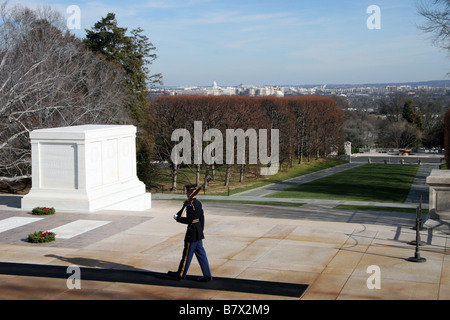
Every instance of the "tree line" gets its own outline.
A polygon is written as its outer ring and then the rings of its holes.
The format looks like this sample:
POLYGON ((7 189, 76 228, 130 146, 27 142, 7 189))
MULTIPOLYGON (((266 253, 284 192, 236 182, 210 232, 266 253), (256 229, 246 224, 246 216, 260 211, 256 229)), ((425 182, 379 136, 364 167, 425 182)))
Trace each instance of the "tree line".
MULTIPOLYGON (((172 150, 178 141, 172 141, 172 133, 179 128, 185 128, 194 136, 194 121, 201 121, 203 131, 210 129, 218 129, 225 138, 227 129, 241 129, 245 131, 249 129, 256 129, 279 130, 279 165, 286 168, 293 167, 295 161, 302 163, 305 157, 309 162, 313 158, 323 157, 341 150, 343 146, 344 128, 344 113, 331 98, 314 96, 277 98, 273 97, 258 98, 238 96, 162 96, 153 100, 147 116, 148 141, 152 141, 153 158, 166 165, 171 174, 172 180, 171 190, 176 190, 178 173, 181 165, 171 161, 172 150)), ((206 175, 213 175, 217 165, 197 164, 188 165, 196 174, 196 182, 201 183, 200 173, 203 166, 206 175)), ((228 186, 233 166, 240 165, 240 181, 244 180, 244 172, 248 166, 234 162, 225 164, 226 170, 224 185, 228 186)), ((209 143, 204 141, 204 147, 209 143)), ((248 161, 248 151, 246 155, 248 161)))
MULTIPOLYGON (((375 111, 371 113, 360 111, 346 111, 345 130, 345 139, 352 142, 352 147, 357 148, 377 147, 380 148, 417 148, 421 147, 430 148, 442 148, 444 144, 444 116, 450 105, 448 96, 441 96, 437 97, 423 92, 420 92, 414 95, 410 95, 404 92, 396 92, 383 96, 374 98, 370 105, 375 111)), ((350 99, 346 100, 340 98, 339 103, 344 109, 354 105, 350 99)))

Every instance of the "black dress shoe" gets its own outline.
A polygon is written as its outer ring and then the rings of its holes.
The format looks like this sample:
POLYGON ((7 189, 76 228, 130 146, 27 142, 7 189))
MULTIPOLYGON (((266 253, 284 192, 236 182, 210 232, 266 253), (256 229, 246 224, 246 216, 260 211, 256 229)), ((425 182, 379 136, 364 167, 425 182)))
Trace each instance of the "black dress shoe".
POLYGON ((180 280, 182 279, 178 272, 170 271, 169 270, 167 274, 172 277, 176 279, 176 280, 180 280))
POLYGON ((200 282, 208 282, 212 281, 212 277, 201 277, 203 278, 198 278, 197 281, 200 282))

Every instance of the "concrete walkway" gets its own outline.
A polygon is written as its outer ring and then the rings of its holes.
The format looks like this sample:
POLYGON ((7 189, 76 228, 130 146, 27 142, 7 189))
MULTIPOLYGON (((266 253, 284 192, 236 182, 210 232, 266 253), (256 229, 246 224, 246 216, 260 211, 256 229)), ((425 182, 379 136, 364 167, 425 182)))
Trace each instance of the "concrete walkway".
POLYGON ((429 187, 426 182, 426 178, 430 175, 433 169, 439 169, 440 164, 422 164, 419 169, 416 177, 414 181, 409 194, 405 202, 406 203, 416 203, 416 204, 420 202, 420 197, 422 197, 422 202, 427 204, 429 201, 429 187))

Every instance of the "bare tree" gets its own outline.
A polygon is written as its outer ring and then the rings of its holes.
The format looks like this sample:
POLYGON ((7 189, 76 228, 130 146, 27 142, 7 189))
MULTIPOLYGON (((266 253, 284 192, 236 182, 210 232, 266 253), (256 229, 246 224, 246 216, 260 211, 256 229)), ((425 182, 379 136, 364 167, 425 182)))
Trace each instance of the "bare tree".
POLYGON ((378 102, 379 104, 379 110, 380 114, 385 115, 389 122, 401 122, 403 119, 402 114, 405 103, 408 99, 408 97, 405 93, 399 92, 394 93, 394 94, 380 98, 378 102))
POLYGON ((4 2, 0 7, 0 119, 0 182, 14 182, 31 177, 29 132, 35 129, 62 126, 69 126, 90 123, 128 123, 128 116, 122 105, 124 95, 121 89, 123 72, 109 62, 87 50, 81 42, 67 31, 62 23, 64 19, 60 13, 48 8, 37 10, 16 6, 11 9, 4 2))
POLYGON ((418 27, 423 31, 434 34, 433 40, 434 44, 447 50, 450 50, 450 0, 428 0, 424 1, 422 0, 417 3, 418 10, 419 14, 423 16, 426 20, 426 23, 418 27))

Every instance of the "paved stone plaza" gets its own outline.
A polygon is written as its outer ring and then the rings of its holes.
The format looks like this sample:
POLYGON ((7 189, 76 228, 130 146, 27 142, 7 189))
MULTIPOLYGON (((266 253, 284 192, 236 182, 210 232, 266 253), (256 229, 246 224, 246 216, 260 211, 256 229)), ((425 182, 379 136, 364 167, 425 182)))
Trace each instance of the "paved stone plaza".
MULTIPOLYGON (((421 248, 421 255, 428 260, 424 263, 413 263, 405 260, 414 255, 414 247, 407 243, 415 238, 415 232, 411 228, 414 224, 414 216, 409 214, 389 214, 335 210, 314 205, 295 208, 246 205, 205 203, 206 222, 206 238, 204 242, 214 277, 234 278, 309 285, 301 297, 290 297, 205 289, 197 287, 127 283, 116 281, 84 281, 81 273, 81 290, 68 290, 66 283, 67 279, 0 274, 0 299, 237 299, 450 299, 450 259, 448 253, 450 237, 442 231, 422 231, 422 240, 427 244, 421 248), (381 289, 368 289, 367 280, 372 274, 367 272, 368 266, 377 265, 381 272, 381 289)), ((181 204, 173 201, 153 201, 153 208, 144 212, 131 212, 126 215, 115 211, 86 214, 58 213, 35 222, 2 232, 0 239, 1 262, 56 266, 76 265, 82 267, 124 270, 144 270, 163 274, 177 267, 181 255, 185 226, 175 223, 171 217, 181 204), (80 220, 93 220, 106 222, 102 226, 78 235, 47 244, 33 245, 23 241, 29 233, 39 230, 49 230, 80 220)), ((1 220, 13 217, 31 217, 29 213, 10 205, 18 200, 13 197, 1 197, 2 206, 0 212, 1 220)), ((199 264, 194 259, 188 274, 201 276, 199 264)))
MULTIPOLYGON (((32 216, 29 211, 20 209, 20 196, 0 195, 0 299, 152 299, 249 300, 396 299, 420 299, 443 300, 450 299, 450 239, 448 229, 420 231, 423 245, 419 254, 428 260, 424 263, 414 263, 407 260, 415 255, 415 247, 408 243, 415 240, 415 214, 407 214, 338 210, 331 207, 342 202, 301 200, 307 204, 301 207, 283 207, 204 202, 206 221, 204 244, 215 281, 202 285, 192 280, 174 281, 164 276, 168 270, 176 270, 182 253, 185 226, 173 222, 172 215, 178 211, 182 202, 165 200, 163 195, 153 194, 152 208, 142 212, 100 211, 93 213, 74 213, 58 212, 52 216, 32 216), (57 234, 55 242, 44 244, 31 244, 25 241, 28 234, 40 230, 54 230, 57 234), (67 282, 72 273, 52 274, 52 270, 62 270, 69 266, 81 267, 81 289, 68 289, 67 282), (282 289, 286 287, 303 289, 283 295, 282 289), (374 265, 379 271, 379 277, 374 281, 374 265), (261 290, 263 286, 273 286, 273 290, 261 290), (377 282, 380 289, 372 287, 377 282)), ((262 197, 267 191, 284 187, 279 185, 265 187, 250 194, 233 196, 234 199, 271 199, 262 197)), ((418 174, 412 192, 420 191, 427 168, 423 167, 418 174)), ((188 274, 192 276, 202 276, 195 257, 188 274)), ((331 170, 328 174, 353 167, 354 164, 331 170)), ((406 203, 399 206, 412 207, 416 203, 406 203)), ((387 204, 370 203, 374 206, 387 204)), ((309 175, 308 181, 315 178, 309 175)))

